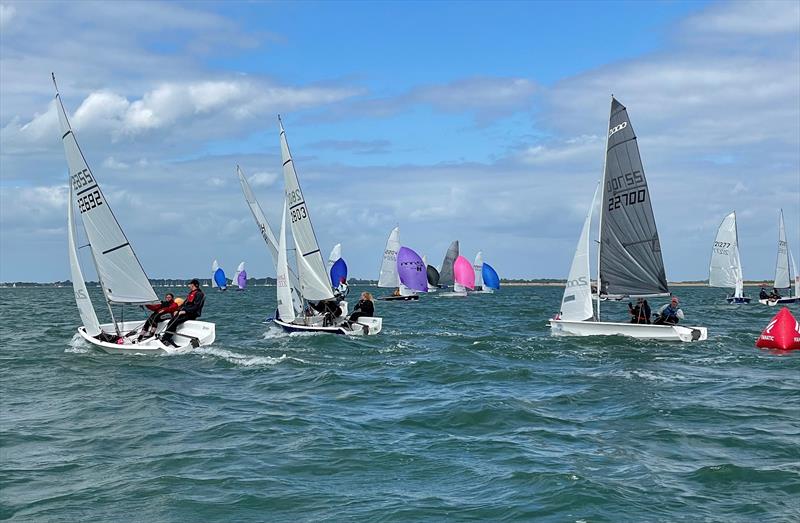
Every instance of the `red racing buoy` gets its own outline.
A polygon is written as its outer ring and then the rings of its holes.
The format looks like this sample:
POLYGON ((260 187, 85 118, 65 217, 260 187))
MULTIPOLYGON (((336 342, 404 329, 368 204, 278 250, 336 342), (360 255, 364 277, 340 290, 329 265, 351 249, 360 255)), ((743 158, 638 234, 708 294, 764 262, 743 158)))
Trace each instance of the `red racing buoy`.
POLYGON ((756 341, 756 347, 786 350, 800 350, 800 325, 791 313, 787 307, 783 307, 772 319, 756 341))

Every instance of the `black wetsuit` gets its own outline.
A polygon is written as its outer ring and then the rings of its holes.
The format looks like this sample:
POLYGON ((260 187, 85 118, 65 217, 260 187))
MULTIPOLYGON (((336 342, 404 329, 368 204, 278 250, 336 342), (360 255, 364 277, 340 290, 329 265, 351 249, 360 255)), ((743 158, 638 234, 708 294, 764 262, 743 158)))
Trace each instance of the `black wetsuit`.
POLYGON ((356 322, 361 317, 372 317, 374 314, 374 303, 370 300, 360 300, 354 308, 354 312, 350 315, 349 320, 351 322, 356 322))
POLYGON ((649 305, 646 300, 634 306, 629 305, 630 309, 631 317, 630 323, 641 324, 650 324, 651 310, 649 305))

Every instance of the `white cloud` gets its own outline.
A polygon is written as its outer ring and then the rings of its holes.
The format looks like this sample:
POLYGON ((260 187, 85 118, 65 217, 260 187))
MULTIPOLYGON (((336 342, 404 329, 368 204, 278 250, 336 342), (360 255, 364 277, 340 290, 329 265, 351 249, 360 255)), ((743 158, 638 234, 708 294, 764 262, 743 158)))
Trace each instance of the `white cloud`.
POLYGON ((800 24, 800 3, 790 0, 761 0, 757 1, 735 1, 713 5, 705 11, 694 16, 690 16, 684 25, 690 31, 703 34, 714 33, 729 36, 745 35, 770 36, 781 33, 796 33, 800 24))
POLYGON ((278 178, 278 174, 271 172, 257 172, 252 175, 248 180, 251 186, 256 187, 267 187, 271 186, 275 183, 278 178))

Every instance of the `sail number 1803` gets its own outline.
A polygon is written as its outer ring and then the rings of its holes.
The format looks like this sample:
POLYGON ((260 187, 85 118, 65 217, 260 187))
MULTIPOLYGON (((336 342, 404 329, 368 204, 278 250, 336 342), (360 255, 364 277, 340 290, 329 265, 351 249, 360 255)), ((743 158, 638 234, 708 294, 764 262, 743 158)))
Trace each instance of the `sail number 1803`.
POLYGON ((646 198, 646 189, 639 189, 613 196, 608 199, 608 211, 618 209, 622 206, 631 205, 645 202, 646 198))
POLYGON ((300 206, 291 210, 291 220, 293 224, 300 221, 308 217, 306 209, 304 204, 300 206))

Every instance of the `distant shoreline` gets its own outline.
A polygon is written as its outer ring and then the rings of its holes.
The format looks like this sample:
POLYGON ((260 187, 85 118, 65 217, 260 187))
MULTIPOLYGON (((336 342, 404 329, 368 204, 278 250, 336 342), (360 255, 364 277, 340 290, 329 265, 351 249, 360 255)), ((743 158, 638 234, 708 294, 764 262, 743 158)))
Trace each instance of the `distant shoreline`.
MULTIPOLYGON (((0 288, 57 288, 71 286, 70 281, 44 283, 32 282, 6 282, 0 283, 0 288)), ((501 285, 509 287, 564 287, 565 281, 501 281, 501 285)), ((669 282, 668 285, 672 287, 706 287, 709 283, 701 281, 681 281, 679 282, 669 282)), ((151 282, 154 287, 180 287, 184 285, 183 280, 168 280, 164 282, 158 280, 151 282)), ((773 288, 773 281, 746 281, 743 286, 750 287, 760 287, 773 288)), ((275 287, 274 281, 268 281, 264 284, 264 279, 259 279, 255 282, 249 282, 250 287, 275 287)), ((350 283, 351 286, 377 286, 377 281, 358 280, 350 283)), ((87 282, 87 287, 98 287, 98 282, 87 282)))

